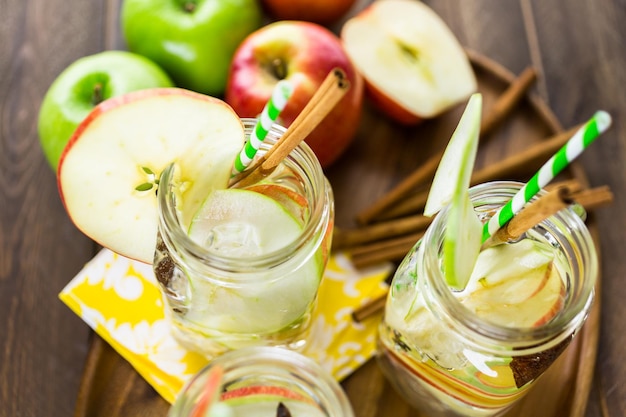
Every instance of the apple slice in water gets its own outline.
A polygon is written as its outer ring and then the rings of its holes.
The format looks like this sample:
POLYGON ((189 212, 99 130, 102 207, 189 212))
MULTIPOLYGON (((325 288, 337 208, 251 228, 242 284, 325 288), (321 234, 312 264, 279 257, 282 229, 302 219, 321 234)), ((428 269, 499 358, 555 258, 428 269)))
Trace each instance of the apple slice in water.
POLYGON ((482 96, 477 93, 471 96, 459 123, 452 136, 445 150, 441 161, 435 174, 424 211, 424 215, 432 216, 442 209, 446 204, 450 204, 448 213, 443 245, 443 258, 444 272, 447 283, 453 290, 462 290, 468 282, 481 247, 482 224, 474 212, 468 193, 471 175, 473 170, 478 144, 482 107, 482 96))
POLYGON ((216 366, 209 370, 206 379, 204 390, 200 398, 191 413, 191 417, 206 417, 207 415, 217 417, 222 414, 213 412, 219 398, 223 374, 223 368, 216 366), (212 412, 208 414, 210 409, 212 412))
POLYGON ((285 247, 297 239, 302 231, 302 225, 275 200, 263 194, 243 189, 224 189, 214 191, 208 196, 191 223, 189 230, 189 236, 195 241, 209 250, 218 253, 228 256, 257 256, 278 250, 285 247))
POLYGON ((552 319, 561 309, 566 291, 564 282, 554 265, 554 254, 545 250, 536 242, 527 239, 513 244, 499 245, 484 250, 479 257, 474 272, 466 289, 460 299, 463 304, 478 316, 497 324, 510 327, 529 328, 538 326, 552 319), (517 262, 510 262, 515 258, 517 262))
POLYGON ((116 97, 103 102, 94 109, 79 126, 66 147, 59 163, 58 180, 60 195, 70 218, 83 233, 101 245, 127 257, 151 264, 156 244, 157 220, 156 181, 164 168, 174 162, 177 166, 181 181, 187 187, 184 196, 186 213, 194 213, 211 190, 227 186, 233 161, 245 142, 244 128, 238 116, 229 105, 219 99, 176 88, 142 90, 116 97))
POLYGON ((259 183, 247 187, 244 189, 252 191, 268 196, 276 201, 301 222, 304 223, 309 213, 309 205, 306 198, 292 189, 282 185, 275 184, 259 183))

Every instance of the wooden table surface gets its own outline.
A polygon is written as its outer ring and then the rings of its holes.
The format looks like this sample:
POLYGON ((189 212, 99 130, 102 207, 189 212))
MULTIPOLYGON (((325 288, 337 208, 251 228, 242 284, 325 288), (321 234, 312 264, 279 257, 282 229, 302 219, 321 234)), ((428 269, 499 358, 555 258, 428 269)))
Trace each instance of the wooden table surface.
MULTIPOLYGON (((53 79, 76 58, 108 49, 124 49, 118 22, 120 0, 0 0, 0 416, 69 416, 73 414, 92 333, 57 297, 58 293, 99 248, 75 228, 65 213, 58 195, 55 176, 46 163, 38 142, 36 123, 41 100, 53 79)), ((597 109, 605 109, 615 117, 612 129, 579 158, 592 186, 609 184, 616 195, 614 203, 598 212, 596 217, 602 250, 601 328, 596 367, 585 416, 626 416, 626 301, 624 239, 626 224, 626 122, 626 28, 626 6, 624 2, 605 0, 427 0, 428 4, 442 16, 464 45, 489 57, 517 75, 530 64, 538 70, 539 77, 533 89, 550 107, 563 126, 572 126, 585 120, 597 109)), ((371 189, 377 195, 392 186, 409 168, 393 160, 380 162, 394 179, 371 189)), ((363 8, 369 1, 359 0, 350 13, 354 13, 363 8)), ((370 389, 379 392, 382 388, 373 381, 370 389)), ((331 179, 338 176, 338 168, 332 168, 331 179)), ((357 390, 347 382, 348 390, 357 390)))

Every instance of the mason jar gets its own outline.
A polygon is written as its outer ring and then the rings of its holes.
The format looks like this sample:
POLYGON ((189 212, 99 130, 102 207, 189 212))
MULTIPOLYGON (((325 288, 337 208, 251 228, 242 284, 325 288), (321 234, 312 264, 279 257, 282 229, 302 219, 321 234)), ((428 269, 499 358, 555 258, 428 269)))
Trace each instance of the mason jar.
MULTIPOLYGON (((540 251, 528 251, 528 256, 512 250, 514 246, 493 248, 492 275, 482 275, 473 289, 455 293, 447 286, 442 268, 442 249, 449 208, 444 208, 436 217, 424 236, 412 249, 401 263, 392 280, 379 333, 378 363, 391 384, 412 406, 431 416, 498 416, 523 395, 568 345, 584 323, 592 303, 598 268, 597 253, 588 230, 574 208, 564 209, 529 230, 515 245, 521 244, 540 251), (488 277, 500 274, 514 276, 520 285, 506 290, 488 277), (548 254, 554 258, 549 264, 531 263, 548 254), (530 273, 541 264, 542 269, 536 277, 530 273)), ((470 197, 479 218, 484 223, 519 190, 522 184, 514 182, 492 182, 470 188, 470 197)))
POLYGON ((168 417, 189 417, 195 415, 197 405, 206 400, 205 396, 213 394, 207 392, 206 388, 208 375, 218 367, 222 371, 222 377, 217 396, 214 400, 229 408, 232 416, 247 415, 276 417, 279 402, 283 404, 292 416, 331 417, 353 417, 353 410, 343 390, 332 376, 312 360, 294 351, 269 347, 252 347, 228 352, 216 358, 187 382, 171 407, 168 417))
MULTIPOLYGON (((272 174, 256 184, 246 187, 247 190, 258 192, 276 201, 300 226, 298 237, 287 246, 261 254, 238 255, 212 250, 190 238, 181 219, 194 215, 186 212, 184 189, 189 180, 180 180, 179 168, 173 163, 162 172, 158 191, 158 233, 153 268, 161 289, 174 336, 183 346, 211 357, 229 350, 252 346, 279 346, 297 350, 305 345, 312 313, 330 249, 334 217, 334 203, 332 190, 315 155, 304 141, 289 154, 272 174)), ((262 155, 286 132, 283 127, 275 125, 261 145, 258 155, 262 155)), ((256 119, 243 119, 246 135, 252 133, 256 119)), ((277 223, 276 238, 280 238, 280 227, 277 223)))

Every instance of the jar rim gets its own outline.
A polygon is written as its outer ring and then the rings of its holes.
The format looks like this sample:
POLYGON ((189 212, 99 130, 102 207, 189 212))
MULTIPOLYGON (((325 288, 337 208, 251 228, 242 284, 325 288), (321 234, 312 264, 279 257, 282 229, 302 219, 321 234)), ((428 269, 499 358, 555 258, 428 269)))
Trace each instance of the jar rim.
POLYGON ((255 372, 264 371, 258 376, 271 378, 273 376, 293 380, 294 384, 301 388, 321 403, 328 415, 332 417, 350 417, 354 415, 350 402, 342 388, 329 372, 314 360, 300 353, 279 347, 259 346, 251 346, 227 352, 213 359, 210 363, 206 365, 187 382, 181 391, 175 405, 179 408, 184 408, 187 401, 194 401, 184 397, 185 394, 190 395, 193 386, 199 385, 203 386, 204 379, 210 370, 217 366, 221 367, 224 373, 223 385, 226 389, 231 382, 228 378, 255 377, 255 372))
MULTIPOLYGON (((287 246, 262 255, 254 255, 246 257, 218 254, 209 250, 189 237, 182 226, 178 214, 175 198, 175 192, 173 192, 175 171, 179 167, 174 163, 169 165, 162 171, 159 188, 165 192, 159 192, 157 200, 160 207, 159 214, 159 222, 167 229, 171 236, 162 236, 164 243, 169 246, 172 239, 176 239, 176 245, 185 255, 185 259, 197 259, 202 265, 211 265, 215 268, 233 273, 240 272, 252 272, 277 266, 292 258, 307 244, 318 235, 320 240, 324 238, 324 231, 332 220, 333 207, 332 190, 313 151, 306 143, 302 141, 283 162, 288 165, 309 182, 310 191, 313 198, 309 201, 310 205, 310 213, 302 231, 295 241, 287 246), (331 204, 324 204, 327 200, 331 204)), ((264 154, 287 130, 282 126, 274 124, 270 130, 267 138, 263 141, 259 150, 259 155, 264 154)), ((242 118, 241 120, 247 133, 253 129, 257 120, 253 118, 242 118)))
MULTIPOLYGON (((580 261, 580 269, 572 272, 583 274, 582 285, 576 289, 574 302, 567 304, 564 309, 555 319, 536 327, 511 327, 497 324, 491 321, 476 316, 457 299, 445 282, 442 271, 435 257, 425 257, 426 266, 431 273, 425 274, 426 280, 442 301, 440 305, 446 318, 454 325, 468 329, 471 337, 484 342, 491 340, 506 341, 516 349, 531 348, 540 343, 557 344, 573 333, 586 316, 593 299, 598 265, 597 256, 593 240, 585 224, 572 208, 566 208, 540 223, 539 226, 553 236, 557 227, 564 226, 567 233, 572 234, 572 241, 565 239, 567 245, 576 245, 577 255, 582 257, 586 262, 580 261)), ((504 205, 524 184, 514 181, 494 181, 470 187, 470 198, 475 205, 481 203, 481 199, 498 197, 504 205)), ((449 207, 445 207, 437 215, 424 237, 424 245, 440 248, 445 222, 449 207)), ((542 190, 534 199, 546 193, 542 190)), ((563 238, 558 239, 563 244, 563 238)))

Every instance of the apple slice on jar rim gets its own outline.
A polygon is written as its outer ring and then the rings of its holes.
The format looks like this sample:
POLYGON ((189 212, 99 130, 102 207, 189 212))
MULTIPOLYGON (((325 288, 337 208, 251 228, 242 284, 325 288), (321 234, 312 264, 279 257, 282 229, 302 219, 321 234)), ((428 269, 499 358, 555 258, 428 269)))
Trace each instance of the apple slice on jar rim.
POLYGON ((449 287, 457 291, 464 289, 468 282, 479 254, 481 245, 482 225, 475 212, 469 197, 469 187, 478 145, 482 107, 482 97, 478 92, 471 96, 460 120, 445 150, 432 183, 423 215, 432 216, 439 212, 447 203, 449 206, 443 244, 443 260, 444 276, 449 287))

